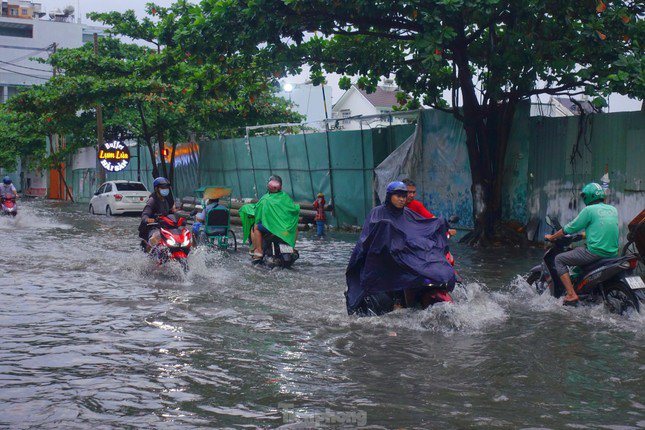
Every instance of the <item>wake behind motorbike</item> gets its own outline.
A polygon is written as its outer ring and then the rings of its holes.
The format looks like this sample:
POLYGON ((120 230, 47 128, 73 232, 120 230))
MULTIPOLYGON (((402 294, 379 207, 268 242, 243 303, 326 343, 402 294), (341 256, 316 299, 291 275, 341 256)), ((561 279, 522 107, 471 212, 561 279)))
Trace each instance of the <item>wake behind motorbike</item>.
POLYGON ((2 197, 0 200, 0 214, 15 217, 17 214, 16 200, 15 197, 2 197))
POLYGON ((170 215, 157 217, 155 223, 148 224, 148 228, 159 228, 161 240, 157 245, 153 246, 146 240, 141 240, 141 248, 152 257, 159 266, 170 261, 174 261, 178 262, 184 271, 188 271, 187 257, 191 249, 192 243, 190 230, 186 227, 186 219, 173 214, 168 214, 170 215))
MULTIPOLYGON (((640 276, 634 275, 634 270, 637 266, 639 257, 633 253, 625 256, 610 258, 605 258, 586 266, 576 268, 570 272, 572 283, 581 303, 586 304, 596 304, 603 303, 610 313, 627 314, 633 311, 640 312, 641 303, 645 303, 645 284, 640 276)), ((557 298, 564 296, 566 291, 555 269, 555 257, 559 254, 570 250, 573 243, 584 239, 582 234, 566 235, 562 238, 554 241, 544 255, 542 263, 532 268, 525 280, 541 294, 548 290, 549 294, 557 298)), ((562 228, 558 221, 547 216, 546 222, 555 232, 562 228)))

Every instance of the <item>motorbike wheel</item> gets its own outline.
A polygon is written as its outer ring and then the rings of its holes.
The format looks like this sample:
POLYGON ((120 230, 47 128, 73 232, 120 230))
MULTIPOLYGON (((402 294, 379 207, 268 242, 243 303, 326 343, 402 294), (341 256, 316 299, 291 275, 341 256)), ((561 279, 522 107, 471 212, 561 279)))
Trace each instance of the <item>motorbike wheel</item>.
POLYGON ((109 205, 107 206, 106 207, 106 216, 113 216, 112 211, 109 205))
POLYGON ((604 303, 609 312, 621 315, 627 314, 634 311, 639 312, 639 304, 638 300, 627 286, 619 282, 615 282, 604 288, 604 303))
POLYGON ((93 207, 93 205, 89 205, 89 213, 93 215, 95 215, 95 211, 93 207))
POLYGON ((237 252, 237 243, 236 236, 233 230, 229 229, 227 234, 228 236, 228 250, 235 252, 237 252))
POLYGON ((189 268, 188 265, 187 261, 184 259, 179 259, 178 261, 184 273, 187 273, 189 268))

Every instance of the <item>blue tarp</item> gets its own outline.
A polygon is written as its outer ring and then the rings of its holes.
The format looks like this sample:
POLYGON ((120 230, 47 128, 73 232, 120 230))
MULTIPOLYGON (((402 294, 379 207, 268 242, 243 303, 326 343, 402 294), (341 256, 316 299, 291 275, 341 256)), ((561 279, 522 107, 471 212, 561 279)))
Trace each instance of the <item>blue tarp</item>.
POLYGON ((346 279, 348 287, 346 294, 348 312, 352 313, 366 295, 418 287, 425 283, 449 284, 452 288, 455 282, 455 273, 453 268, 447 261, 445 256, 448 249, 446 233, 449 226, 443 218, 426 219, 406 208, 398 210, 388 205, 379 205, 370 212, 363 226, 362 233, 356 244, 346 271, 346 279))

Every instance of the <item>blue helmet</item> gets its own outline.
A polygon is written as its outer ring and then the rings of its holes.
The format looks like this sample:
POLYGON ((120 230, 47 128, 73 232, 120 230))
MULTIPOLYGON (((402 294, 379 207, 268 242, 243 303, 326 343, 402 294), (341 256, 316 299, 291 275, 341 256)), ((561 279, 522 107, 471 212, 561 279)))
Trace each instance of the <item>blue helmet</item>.
POLYGON ((153 183, 153 187, 156 188, 160 186, 170 187, 170 181, 164 177, 158 177, 154 179, 153 183))
POLYGON ((12 179, 8 176, 5 176, 3 179, 3 183, 7 185, 11 184, 12 183, 12 179))
POLYGON ((387 185, 386 194, 402 193, 406 193, 407 195, 407 187, 404 182, 398 181, 394 181, 387 185))

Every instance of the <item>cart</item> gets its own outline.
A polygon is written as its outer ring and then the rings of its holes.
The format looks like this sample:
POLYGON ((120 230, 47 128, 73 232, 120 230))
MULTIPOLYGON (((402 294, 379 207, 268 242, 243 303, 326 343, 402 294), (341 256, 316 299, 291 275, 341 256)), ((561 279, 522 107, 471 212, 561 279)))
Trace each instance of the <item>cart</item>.
POLYGON ((196 194, 206 211, 203 225, 199 232, 197 240, 197 244, 203 244, 210 248, 217 248, 228 251, 237 251, 237 242, 235 233, 230 227, 230 216, 232 188, 227 186, 215 185, 208 185, 195 190, 196 194), (218 204, 209 208, 208 202, 211 200, 218 200, 218 204))

